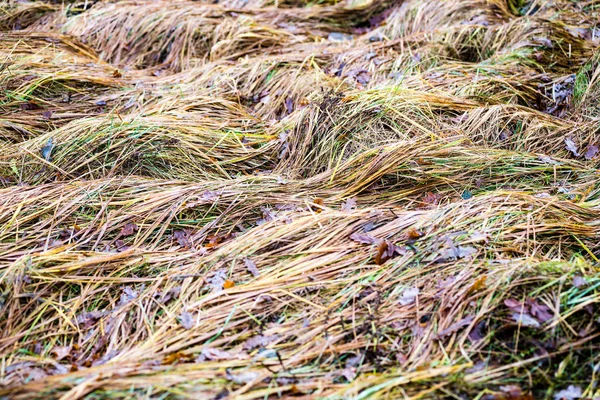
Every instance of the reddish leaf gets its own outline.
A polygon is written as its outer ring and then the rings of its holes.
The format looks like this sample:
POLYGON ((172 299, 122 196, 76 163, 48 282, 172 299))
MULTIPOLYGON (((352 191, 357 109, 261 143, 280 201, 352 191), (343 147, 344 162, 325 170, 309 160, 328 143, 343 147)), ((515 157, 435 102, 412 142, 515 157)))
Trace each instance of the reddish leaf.
POLYGON ((467 291, 467 295, 483 289, 486 287, 487 276, 485 275, 484 275, 475 280, 475 281, 469 288, 467 291))
POLYGON ((537 300, 531 300, 529 306, 530 304, 530 312, 537 320, 541 322, 545 322, 550 320, 554 317, 549 307, 536 301, 537 300))
POLYGON ((177 353, 172 353, 164 357, 162 361, 163 366, 164 365, 172 365, 177 363, 181 361, 187 361, 192 357, 182 352, 175 352, 177 353))
POLYGON ((375 263, 378 265, 382 265, 388 259, 384 256, 387 252, 388 248, 388 243, 387 241, 383 241, 378 245, 378 249, 375 258, 375 263))
POLYGON ((395 257, 399 255, 403 255, 406 254, 406 249, 400 247, 393 244, 388 240, 384 240, 379 243, 377 252, 375 258, 375 264, 381 265, 390 259, 395 257))
POLYGON ((314 207, 310 207, 314 212, 319 213, 323 211, 324 207, 324 200, 321 198, 315 198, 312 203, 316 206, 314 207))
POLYGON ((124 236, 130 236, 134 234, 134 233, 138 231, 138 226, 134 223, 127 223, 121 230, 121 235, 124 236))
POLYGON ((425 206, 435 205, 439 202, 440 196, 431 192, 427 192, 423 197, 422 203, 423 202, 425 206))
POLYGON ((223 288, 226 289, 231 288, 235 286, 235 283, 231 280, 226 280, 223 284, 223 288))
POLYGON ((413 227, 409 229, 408 228, 407 234, 408 238, 414 240, 421 238, 424 234, 424 233, 420 231, 413 227))

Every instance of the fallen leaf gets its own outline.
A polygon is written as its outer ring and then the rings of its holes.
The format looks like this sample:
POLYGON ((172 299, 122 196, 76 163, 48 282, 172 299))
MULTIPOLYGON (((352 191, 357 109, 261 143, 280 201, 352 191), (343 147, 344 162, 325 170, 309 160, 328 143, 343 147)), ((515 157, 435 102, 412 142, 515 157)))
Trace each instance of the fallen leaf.
POLYGON ((501 400, 533 400, 532 394, 527 394, 523 393, 522 389, 517 385, 506 385, 499 388, 504 394, 497 400, 503 399, 501 400))
POLYGON ((234 382, 239 384, 243 384, 255 381, 259 376, 260 375, 256 372, 243 372, 235 374, 231 373, 229 369, 226 369, 226 375, 227 379, 234 382))
POLYGON ((473 321, 474 317, 473 316, 469 316, 451 325, 447 328, 438 333, 437 337, 440 338, 450 335, 456 332, 462 328, 469 325, 473 321))
POLYGON ((510 309, 513 311, 515 311, 519 312, 524 309, 524 307, 523 303, 522 303, 517 300, 510 298, 504 300, 504 304, 510 309))
MULTIPOLYGON (((168 302, 172 299, 179 297, 181 290, 181 286, 175 286, 164 293, 160 299, 158 301, 159 303, 164 304, 168 302)), ((157 293, 158 296, 161 293, 157 293)))
POLYGON ((254 277, 258 277, 260 273, 254 261, 253 261, 247 257, 245 257, 244 260, 245 265, 248 270, 254 277))
POLYGON ((414 240, 421 238, 424 234, 424 233, 417 229, 413 227, 412 227, 407 231, 407 235, 409 239, 414 240))
POLYGON ((28 381, 34 381, 42 379, 48 377, 48 373, 47 373, 41 368, 28 368, 20 371, 28 381))
POLYGON ((436 262, 445 262, 451 260, 465 258, 477 253, 477 251, 474 247, 470 246, 453 246, 452 248, 448 248, 443 250, 440 255, 436 260, 436 262))
POLYGON ((260 347, 264 347, 277 339, 279 337, 276 335, 266 336, 262 335, 258 335, 249 339, 244 343, 243 348, 246 350, 252 350, 252 349, 260 347))
POLYGON ((201 352, 200 356, 196 358, 195 362, 201 362, 207 360, 218 360, 216 361, 233 359, 236 357, 229 352, 214 348, 204 348, 201 352))
POLYGON ((185 311, 181 313, 179 317, 179 321, 182 327, 187 330, 192 329, 195 325, 193 317, 189 312, 185 311))
POLYGON ((403 291, 403 292, 399 301, 400 304, 404 306, 414 303, 417 296, 419 295, 420 291, 418 288, 408 288, 403 291))
POLYGON ((477 323, 474 328, 470 331, 468 336, 470 340, 474 343, 479 341, 485 338, 487 334, 486 333, 486 325, 484 321, 477 323))
POLYGON ((342 204, 341 209, 342 211, 347 212, 351 212, 357 207, 357 203, 355 199, 353 198, 349 198, 342 204))
POLYGON ((226 280, 223 284, 223 288, 226 289, 227 289, 231 288, 235 286, 235 283, 231 280, 226 280))
POLYGON ((382 242, 382 239, 376 238, 370 235, 366 234, 359 233, 355 233, 350 236, 350 239, 356 242, 363 244, 378 244, 382 242))
POLYGON ((595 158, 599 151, 598 147, 594 145, 590 145, 586 150, 584 156, 586 159, 587 160, 591 160, 595 158))
POLYGON ((341 375, 349 382, 351 382, 355 380, 356 374, 355 368, 345 368, 341 371, 341 375))
POLYGON ((440 195, 439 194, 435 194, 431 192, 427 192, 423 197, 422 203, 423 202, 425 206, 437 205, 440 199, 440 195))
POLYGON ((523 326, 528 327, 538 328, 540 327, 540 323, 538 321, 528 314, 524 313, 514 313, 511 315, 514 321, 523 326))
POLYGON ((209 285, 210 283, 211 288, 214 292, 218 292, 222 290, 224 284, 227 279, 226 277, 226 273, 227 273, 225 269, 221 269, 217 270, 214 276, 208 279, 209 285))
POLYGON ((101 311, 92 311, 88 312, 84 312, 78 315, 76 319, 77 324, 80 329, 88 329, 94 325, 99 319, 106 315, 106 313, 101 311))
POLYGON ((134 223, 127 223, 121 230, 121 235, 124 236, 130 236, 134 234, 134 233, 138 231, 138 226, 134 223))
POLYGON ((54 346, 52 350, 52 353, 56 355, 56 360, 59 361, 65 358, 70 355, 73 348, 73 346, 69 345, 71 346, 54 346))
POLYGON ((388 240, 384 240, 379 243, 377 252, 375 258, 375 263, 380 266, 390 259, 395 257, 399 255, 403 255, 406 254, 406 249, 400 247, 393 244, 388 240))
POLYGON ((44 159, 49 162, 51 161, 51 154, 54 148, 54 145, 53 138, 49 138, 46 143, 41 149, 41 154, 44 159))
POLYGON ((324 200, 321 198, 315 198, 312 203, 317 207, 311 207, 311 208, 314 212, 319 213, 323 211, 324 207, 324 200))
POLYGON ((285 105, 287 114, 291 114, 293 111, 293 101, 291 97, 287 97, 285 101, 285 105))
POLYGON ((328 40, 337 42, 344 41, 349 41, 353 40, 353 37, 354 36, 339 32, 331 32, 328 36, 328 40))
POLYGON ((386 241, 381 241, 378 246, 378 249, 375 258, 375 262, 377 265, 381 265, 388 260, 384 258, 384 254, 386 254, 388 249, 388 242, 386 241))
POLYGON ((488 235, 484 233, 477 231, 476 231, 471 234, 470 236, 470 240, 475 243, 487 243, 489 239, 488 235))
POLYGON ((542 161, 547 164, 555 165, 559 165, 560 163, 554 160, 550 157, 546 155, 540 155, 538 158, 542 161))
POLYGON ((191 243, 189 239, 189 235, 187 231, 182 230, 178 230, 173 232, 173 236, 177 242, 181 247, 187 248, 191 246, 191 243))
POLYGON ((543 323, 548 321, 552 319, 553 315, 549 307, 534 300, 531 300, 529 304, 529 308, 532 315, 539 321, 543 323))
POLYGON ((575 157, 579 157, 580 156, 578 148, 575 142, 570 138, 566 138, 565 141, 566 147, 575 157))
POLYGON ((467 295, 483 289, 486 287, 487 276, 483 275, 475 280, 475 282, 471 285, 467 291, 467 295))
POLYGON ((583 392, 581 388, 577 386, 571 385, 566 389, 564 389, 554 394, 554 399, 557 400, 570 400, 579 399, 583 397, 583 392))
POLYGON ((172 365, 177 363, 180 361, 187 361, 189 360, 191 356, 186 354, 182 352, 175 352, 177 353, 173 353, 166 355, 162 361, 163 366, 164 365, 172 365))
POLYGON ((345 362, 345 367, 348 368, 352 368, 357 366, 361 363, 362 357, 360 354, 355 356, 347 358, 345 362))
POLYGON ((356 79, 356 81, 361 84, 366 84, 370 82, 370 75, 367 70, 362 70, 357 74, 356 79))
POLYGON ((574 276, 573 279, 573 286, 575 286, 577 288, 581 288, 587 286, 587 282, 583 277, 579 276, 574 276))
POLYGON ((120 297, 119 306, 123 306, 129 303, 138 297, 138 292, 134 290, 130 287, 128 286, 123 289, 123 292, 120 297))

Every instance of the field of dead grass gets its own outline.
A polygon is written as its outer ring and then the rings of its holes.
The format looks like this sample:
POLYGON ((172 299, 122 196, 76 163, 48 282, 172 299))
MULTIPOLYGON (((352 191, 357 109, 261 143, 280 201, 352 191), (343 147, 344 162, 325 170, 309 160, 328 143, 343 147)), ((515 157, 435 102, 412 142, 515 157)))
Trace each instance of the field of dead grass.
POLYGON ((113 399, 117 398, 266 399, 559 399, 600 398, 600 1, 594 0, 170 0, 8 1, 0 6, 0 399, 113 399))

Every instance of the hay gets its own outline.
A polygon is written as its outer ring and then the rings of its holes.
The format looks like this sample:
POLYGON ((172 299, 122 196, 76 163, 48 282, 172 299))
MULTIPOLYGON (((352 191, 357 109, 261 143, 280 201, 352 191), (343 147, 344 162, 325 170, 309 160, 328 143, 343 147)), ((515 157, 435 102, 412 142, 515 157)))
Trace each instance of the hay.
POLYGON ((0 2, 0 342, 0 398, 240 398, 445 398, 520 399, 600 396, 597 386, 600 237, 600 110, 598 2, 496 0, 440 1, 339 0, 99 1, 82 2, 0 2))

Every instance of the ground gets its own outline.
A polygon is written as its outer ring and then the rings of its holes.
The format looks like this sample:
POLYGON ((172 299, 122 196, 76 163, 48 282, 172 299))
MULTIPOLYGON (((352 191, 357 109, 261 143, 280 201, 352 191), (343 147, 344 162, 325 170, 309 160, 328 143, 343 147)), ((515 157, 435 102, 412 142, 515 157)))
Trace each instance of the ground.
POLYGON ((330 399, 571 399, 600 397, 600 102, 600 2, 567 0, 202 0, 50 1, 0 1, 0 399, 112 399, 116 398, 269 399, 283 398, 330 399))

